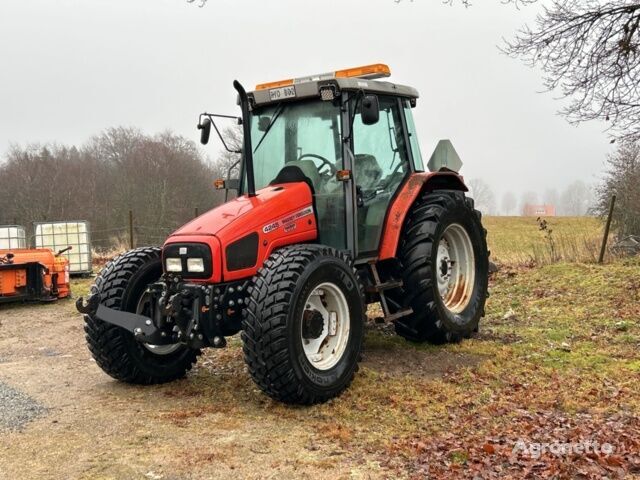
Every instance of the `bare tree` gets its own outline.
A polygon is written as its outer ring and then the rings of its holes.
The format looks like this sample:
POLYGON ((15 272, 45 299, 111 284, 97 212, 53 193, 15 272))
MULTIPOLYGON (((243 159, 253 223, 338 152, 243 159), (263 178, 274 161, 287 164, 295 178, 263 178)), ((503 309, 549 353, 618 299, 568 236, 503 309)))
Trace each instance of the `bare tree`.
POLYGON ((474 199, 476 208, 485 214, 495 214, 495 197, 491 189, 487 183, 481 179, 476 178, 467 181, 471 191, 471 195, 474 199))
MULTIPOLYGON (((513 40, 506 41, 503 50, 511 56, 523 59, 528 65, 541 67, 544 73, 544 82, 548 90, 556 90, 571 101, 561 112, 573 123, 599 119, 609 122, 610 132, 614 138, 631 139, 640 139, 640 37, 640 2, 636 0, 540 0, 542 10, 533 26, 525 26, 513 40)), ((506 4, 512 4, 517 7, 537 3, 537 0, 500 0, 506 4)), ((443 0, 443 3, 451 5, 458 3, 467 7, 471 5, 471 0, 443 0)))
POLYGON ((588 213, 592 200, 591 190, 582 180, 577 180, 567 186, 560 198, 560 204, 559 213, 568 216, 582 216, 588 213))
POLYGON ((623 142, 618 147, 617 151, 608 157, 607 161, 606 172, 597 190, 597 197, 594 212, 603 217, 608 214, 611 197, 615 194, 617 195, 616 206, 613 217, 613 225, 621 236, 633 234, 640 235, 640 144, 631 142, 623 142))
POLYGON ((609 121, 612 135, 622 138, 640 139, 640 24, 640 2, 629 0, 612 0, 605 2, 594 0, 553 0, 549 6, 544 6, 533 27, 525 27, 514 40, 507 42, 505 51, 512 56, 521 58, 531 65, 540 66, 545 74, 545 85, 550 90, 559 90, 563 96, 570 99, 569 105, 561 111, 570 121, 576 123, 597 119, 609 121))
POLYGON ((501 205, 502 214, 507 216, 512 215, 516 211, 517 207, 517 200, 515 195, 512 191, 508 191, 503 194, 501 205))
POLYGON ((134 211, 137 241, 141 243, 162 243, 165 235, 192 217, 196 207, 203 210, 214 206, 216 200, 213 186, 214 172, 193 142, 169 132, 153 136, 144 135, 139 130, 121 127, 107 130, 80 148, 55 145, 18 147, 14 146, 0 164, 0 212, 0 224, 17 223, 28 227, 35 221, 74 220, 82 219, 90 221, 96 242, 105 246, 119 237, 124 238, 130 209, 134 211))
POLYGON ((243 130, 241 125, 234 125, 225 128, 220 132, 226 144, 232 152, 230 152, 225 149, 220 150, 216 159, 213 163, 215 171, 220 178, 226 178, 230 173, 232 178, 237 178, 239 174, 239 169, 238 162, 242 156, 234 151, 240 151, 243 146, 243 130))

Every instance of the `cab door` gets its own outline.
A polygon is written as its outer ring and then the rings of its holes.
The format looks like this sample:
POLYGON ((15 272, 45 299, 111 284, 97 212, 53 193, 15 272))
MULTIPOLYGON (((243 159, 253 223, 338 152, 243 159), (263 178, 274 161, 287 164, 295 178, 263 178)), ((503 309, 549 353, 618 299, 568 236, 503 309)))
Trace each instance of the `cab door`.
POLYGON ((388 208, 391 201, 401 184, 410 172, 410 166, 403 115, 404 109, 400 99, 396 97, 378 95, 380 114, 378 122, 372 125, 366 125, 361 121, 360 111, 356 112, 353 125, 353 145, 354 157, 353 174, 356 191, 357 231, 357 246, 358 256, 374 255, 378 248, 388 208))

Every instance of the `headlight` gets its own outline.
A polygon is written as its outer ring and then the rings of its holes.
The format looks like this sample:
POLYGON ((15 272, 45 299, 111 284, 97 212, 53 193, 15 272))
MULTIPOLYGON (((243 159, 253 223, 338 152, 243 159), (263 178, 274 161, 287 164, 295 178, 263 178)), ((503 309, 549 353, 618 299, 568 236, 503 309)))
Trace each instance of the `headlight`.
POLYGON ((169 272, 182 272, 182 263, 180 258, 166 258, 166 271, 169 272))
POLYGON ((207 244, 195 242, 193 243, 169 243, 164 246, 163 251, 163 260, 166 274, 179 275, 187 279, 204 279, 211 278, 213 271, 214 261, 211 249, 207 244))
POLYGON ((205 261, 201 258, 188 258, 187 261, 187 268, 188 272, 195 273, 200 273, 205 271, 204 262, 205 261))

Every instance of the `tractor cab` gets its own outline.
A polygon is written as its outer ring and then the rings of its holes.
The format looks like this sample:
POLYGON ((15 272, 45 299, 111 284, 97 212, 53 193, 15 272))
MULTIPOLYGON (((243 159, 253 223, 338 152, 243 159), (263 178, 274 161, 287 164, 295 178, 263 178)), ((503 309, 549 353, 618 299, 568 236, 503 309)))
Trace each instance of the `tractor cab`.
POLYGON ((278 183, 304 181, 311 188, 317 220, 318 242, 353 253, 358 257, 374 256, 379 246, 387 210, 401 184, 414 172, 423 172, 424 168, 411 111, 416 104, 418 93, 415 89, 380 80, 391 75, 387 65, 376 64, 306 77, 260 84, 247 95, 249 119, 246 131, 250 137, 251 153, 245 151, 239 184, 239 193, 251 193, 251 187, 257 191, 278 183), (247 175, 252 171, 254 184, 250 185, 247 175))

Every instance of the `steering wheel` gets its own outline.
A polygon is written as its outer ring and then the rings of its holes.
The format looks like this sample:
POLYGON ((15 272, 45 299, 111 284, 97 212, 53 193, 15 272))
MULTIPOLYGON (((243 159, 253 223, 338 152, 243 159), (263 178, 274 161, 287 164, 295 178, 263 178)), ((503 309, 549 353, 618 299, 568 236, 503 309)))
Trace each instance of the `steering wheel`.
POLYGON ((406 162, 401 160, 396 167, 395 167, 390 175, 388 175, 387 180, 382 188, 385 190, 389 187, 394 178, 399 171, 401 167, 405 166, 406 162))
POLYGON ((332 175, 336 173, 337 169, 334 164, 324 157, 320 155, 311 153, 306 153, 301 155, 298 159, 298 162, 306 158, 311 158, 316 159, 321 161, 321 165, 318 167, 318 171, 320 174, 320 170, 324 165, 328 166, 330 171, 332 175))

